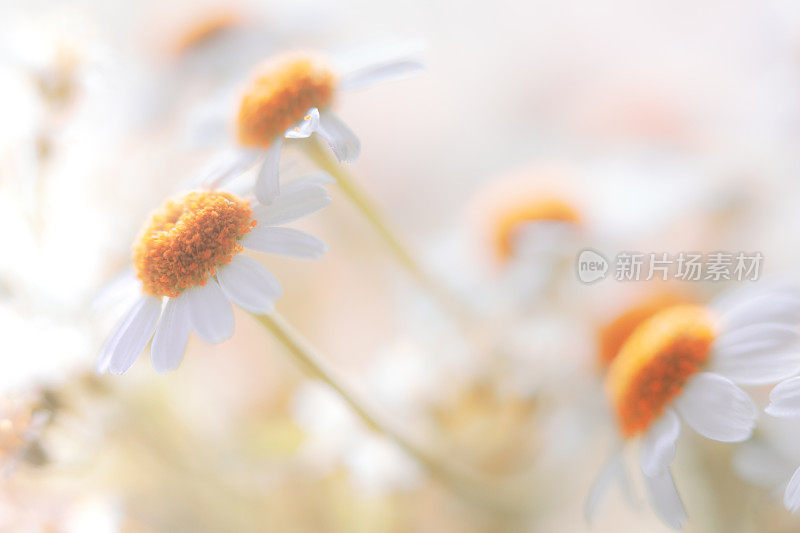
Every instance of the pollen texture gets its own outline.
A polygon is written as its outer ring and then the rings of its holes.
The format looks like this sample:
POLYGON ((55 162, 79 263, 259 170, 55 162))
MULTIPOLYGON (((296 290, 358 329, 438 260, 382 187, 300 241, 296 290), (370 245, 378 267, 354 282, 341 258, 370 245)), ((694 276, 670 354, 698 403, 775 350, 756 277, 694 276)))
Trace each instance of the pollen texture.
POLYGON ((238 140, 243 146, 267 147, 278 137, 294 124, 302 120, 309 109, 315 107, 322 109, 329 105, 334 92, 335 78, 331 70, 312 57, 303 55, 294 55, 278 58, 263 67, 250 84, 241 100, 237 121, 238 140))
POLYGON ((178 199, 168 201, 154 212, 134 245, 133 262, 145 292, 153 295, 174 297, 190 286, 203 285, 219 266, 229 262, 242 248, 238 241, 256 225, 248 203, 229 193, 217 192, 191 192, 178 199))
POLYGON ((637 327, 645 321, 666 308, 687 302, 684 298, 676 294, 664 291, 650 296, 632 306, 608 322, 602 325, 598 333, 599 353, 599 364, 604 368, 608 366, 617 355, 625 342, 637 327))
POLYGON ((579 224, 580 220, 580 215, 574 208, 562 200, 554 198, 550 199, 544 198, 508 206, 499 212, 494 223, 494 240, 498 258, 502 261, 509 259, 513 254, 513 243, 517 232, 524 223, 543 221, 561 222, 579 224))
POLYGON ((660 311, 637 328, 624 344, 609 368, 607 383, 623 436, 632 437, 645 432, 650 424, 662 414, 667 406, 680 392, 688 379, 702 369, 708 358, 711 345, 715 337, 715 319, 705 307, 691 305, 679 305, 660 311))

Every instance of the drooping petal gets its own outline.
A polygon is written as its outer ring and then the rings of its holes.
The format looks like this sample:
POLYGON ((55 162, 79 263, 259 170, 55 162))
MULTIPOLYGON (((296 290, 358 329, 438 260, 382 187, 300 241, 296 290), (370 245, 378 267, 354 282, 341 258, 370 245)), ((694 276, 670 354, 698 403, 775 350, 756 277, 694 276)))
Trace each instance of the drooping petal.
POLYGON ((797 469, 792 476, 786 488, 783 501, 785 508, 792 513, 795 514, 800 510, 800 468, 797 469))
POLYGON ((265 152, 265 158, 259 170, 254 189, 256 197, 262 204, 271 204, 278 195, 280 191, 279 182, 279 171, 280 159, 283 143, 282 138, 277 138, 265 152))
POLYGON ((247 311, 262 314, 272 310, 275 302, 281 294, 280 286, 274 276, 264 267, 252 258, 245 257, 240 254, 234 257, 231 262, 218 270, 217 277, 220 286, 229 299, 247 311))
POLYGON ((331 202, 331 198, 325 188, 321 185, 309 183, 302 187, 298 187, 293 190, 279 195, 271 205, 261 205, 253 207, 253 213, 258 222, 258 227, 276 226, 288 223, 309 215, 322 209, 331 202))
POLYGON ((584 508, 584 515, 588 523, 591 522, 596 514, 599 504, 612 482, 616 481, 621 484, 627 495, 631 496, 632 492, 627 474, 624 467, 624 457, 621 451, 616 451, 608 459, 598 474, 591 486, 584 508))
POLYGON ((147 295, 140 298, 122 319, 102 348, 97 368, 98 372, 102 373, 106 371, 116 374, 121 374, 128 370, 145 347, 152 336, 161 313, 161 298, 147 295))
POLYGON ((784 381, 773 388, 769 395, 770 403, 764 411, 771 416, 782 418, 795 418, 800 417, 800 377, 795 377, 784 381))
POLYGON ((751 398, 729 379, 713 373, 703 372, 690 378, 679 397, 675 400, 675 405, 683 420, 702 436, 722 442, 737 442, 745 440, 751 436, 758 413, 757 409, 751 398))
POLYGON ((343 122, 330 112, 324 112, 320 118, 320 123, 318 129, 319 134, 325 139, 333 151, 339 162, 350 163, 354 162, 358 157, 360 153, 360 141, 353 131, 343 122))
POLYGON ((317 107, 310 109, 302 120, 285 131, 284 137, 294 139, 309 138, 314 132, 318 131, 320 122, 320 113, 317 107))
POLYGON ((342 76, 338 85, 339 90, 353 90, 385 82, 407 78, 421 72, 425 66, 418 53, 395 57, 389 57, 380 61, 376 61, 357 69, 351 71, 342 76))
POLYGON ((649 476, 657 476, 663 473, 675 456, 676 441, 680 433, 680 420, 672 409, 667 409, 664 413, 648 430, 643 436, 640 446, 640 464, 643 472, 649 476))
POLYGON ((151 346, 151 357, 154 369, 161 374, 174 369, 179 365, 185 351, 191 329, 190 324, 188 300, 185 293, 176 297, 168 299, 154 334, 151 346))
POLYGON ((220 187, 242 174, 255 164, 263 154, 262 150, 246 149, 237 148, 224 151, 212 159, 198 180, 200 185, 210 187, 220 187))
POLYGON ((230 338, 234 331, 234 316, 232 306, 215 279, 209 279, 204 286, 198 286, 186 291, 188 300, 190 322, 192 327, 200 338, 210 344, 216 344, 230 338))
POLYGON ((786 480, 790 468, 775 449, 756 438, 740 445, 736 448, 732 460, 732 465, 737 475, 749 483, 769 489, 779 486, 786 480))
POLYGON ((644 476, 645 486, 649 501, 653 509, 657 515, 665 524, 674 529, 679 529, 683 526, 687 519, 685 508, 675 486, 670 470, 667 468, 660 474, 656 476, 644 476))
POLYGON ((241 242, 244 247, 267 253, 307 259, 316 259, 322 256, 327 248, 325 242, 313 235, 292 228, 276 227, 256 227, 247 234, 241 242))

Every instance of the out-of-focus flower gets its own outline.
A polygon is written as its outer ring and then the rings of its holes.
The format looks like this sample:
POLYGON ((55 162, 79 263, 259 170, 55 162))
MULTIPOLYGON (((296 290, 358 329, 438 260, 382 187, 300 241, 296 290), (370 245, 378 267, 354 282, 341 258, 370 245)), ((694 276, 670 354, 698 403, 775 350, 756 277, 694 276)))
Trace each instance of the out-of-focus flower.
POLYGON ((661 290, 647 295, 629 306, 617 316, 601 325, 598 332, 598 352, 599 364, 604 368, 611 364, 628 338, 640 325, 653 316, 663 310, 679 304, 689 303, 688 298, 676 291, 661 290))
POLYGON ((261 163, 255 189, 256 198, 263 203, 271 202, 279 190, 279 162, 284 139, 305 139, 316 133, 326 140, 340 162, 353 162, 359 155, 360 143, 355 134, 329 109, 338 92, 409 75, 421 69, 421 62, 414 57, 405 55, 388 58, 368 66, 339 75, 321 58, 307 53, 292 53, 276 57, 258 68, 240 98, 235 124, 237 148, 228 151, 214 161, 203 179, 205 184, 218 185, 225 183, 256 163, 261 163))
MULTIPOLYGON (((622 437, 627 441, 640 438, 640 464, 650 504, 661 519, 672 527, 680 527, 686 519, 686 512, 674 484, 669 466, 673 459, 682 419, 703 437, 723 442, 740 442, 751 437, 757 416, 757 408, 750 398, 736 383, 749 385, 773 383, 796 373, 800 365, 800 352, 796 349, 800 338, 796 325, 800 311, 800 293, 794 288, 779 283, 765 287, 747 288, 722 297, 709 306, 679 305, 661 310, 634 330, 610 365, 606 383, 622 437)), ((594 485, 587 506, 587 515, 592 516, 598 499, 610 481, 623 475, 621 452, 616 452, 594 485)))
POLYGON ((140 296, 102 348, 98 368, 100 372, 124 373, 131 366, 152 337, 151 355, 155 369, 160 373, 176 368, 180 363, 191 329, 207 342, 218 343, 233 335, 234 319, 230 301, 253 313, 269 312, 281 292, 278 282, 270 272, 253 259, 239 255, 243 248, 274 254, 302 258, 316 258, 324 253, 327 245, 316 237, 296 229, 279 227, 320 210, 331 201, 326 190, 316 179, 291 182, 269 205, 253 204, 231 193, 211 191, 191 192, 167 202, 152 214, 134 246, 133 261, 141 286, 140 296))

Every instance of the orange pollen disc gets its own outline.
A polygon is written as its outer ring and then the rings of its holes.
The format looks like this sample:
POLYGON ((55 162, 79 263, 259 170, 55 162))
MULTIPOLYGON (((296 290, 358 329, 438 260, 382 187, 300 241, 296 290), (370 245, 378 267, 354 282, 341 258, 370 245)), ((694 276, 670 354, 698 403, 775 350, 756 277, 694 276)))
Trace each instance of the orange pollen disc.
POLYGON ((669 307, 680 304, 685 303, 686 299, 667 291, 652 295, 646 299, 637 303, 601 327, 598 334, 599 350, 599 364, 604 368, 608 366, 618 354, 620 349, 628 338, 639 325, 659 312, 669 307))
POLYGON ((627 340, 610 366, 607 378, 608 388, 624 437, 632 437, 642 433, 662 414, 667 406, 681 391, 687 380, 702 369, 708 358, 711 345, 716 335, 716 324, 713 316, 706 307, 690 305, 678 305, 662 310, 640 325, 627 340))
POLYGON ((221 192, 191 192, 178 199, 168 201, 154 212, 135 243, 133 253, 134 267, 146 293, 159 296, 175 297, 188 287, 205 284, 209 277, 215 274, 218 267, 229 262, 242 248, 238 241, 256 225, 248 203, 232 194, 221 192))
POLYGON ((539 199, 511 206, 499 213, 494 224, 494 240, 498 257, 502 261, 506 260, 513 255, 513 242, 517 232, 524 223, 543 221, 562 222, 576 224, 580 224, 580 216, 577 210, 562 200, 553 198, 554 199, 539 199))
POLYGON ((240 104, 237 120, 237 130, 239 143, 246 146, 267 148, 290 127, 304 118, 308 110, 313 107, 323 109, 329 105, 333 96, 335 84, 335 76, 329 68, 312 57, 304 55, 281 56, 263 67, 247 88, 240 104))

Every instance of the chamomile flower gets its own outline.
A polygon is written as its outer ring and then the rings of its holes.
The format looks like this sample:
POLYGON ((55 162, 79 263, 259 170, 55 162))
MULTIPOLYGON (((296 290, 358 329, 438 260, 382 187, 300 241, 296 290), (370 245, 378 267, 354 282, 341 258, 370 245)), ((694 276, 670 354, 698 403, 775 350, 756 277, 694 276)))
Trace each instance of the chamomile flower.
POLYGON ((421 69, 421 64, 416 58, 403 55, 382 60, 361 68, 341 73, 321 57, 306 53, 287 53, 273 58, 257 69, 239 99, 234 128, 237 147, 224 153, 212 163, 202 181, 208 185, 221 185, 255 164, 260 164, 255 189, 256 198, 264 204, 271 202, 279 191, 279 163, 284 139, 305 139, 316 133, 328 143, 339 162, 351 163, 359 156, 360 143, 354 132, 331 111, 334 99, 340 92, 387 80, 406 76, 421 69))
MULTIPOLYGON (((795 374, 800 366, 799 336, 796 325, 800 309, 800 293, 794 288, 772 283, 764 289, 748 288, 723 297, 708 306, 682 304, 669 307, 657 313, 637 327, 623 345, 609 367, 606 384, 622 440, 639 442, 640 462, 649 502, 659 517, 669 526, 679 529, 688 518, 668 467, 674 458, 682 420, 704 437, 722 442, 739 442, 750 438, 757 418, 757 409, 751 398, 736 384, 751 385, 768 384, 795 374)), ((624 476, 620 452, 616 452, 594 485, 587 506, 587 516, 592 515, 598 499, 611 480, 624 476)))
POLYGON ((151 214, 133 247, 133 264, 142 289, 140 295, 102 348, 98 366, 100 372, 125 373, 152 338, 151 357, 155 369, 162 373, 177 367, 182 358, 191 329, 207 343, 219 343, 233 335, 234 319, 231 302, 250 312, 259 314, 271 311, 281 292, 278 282, 270 272, 254 259, 240 255, 244 248, 274 254, 304 258, 318 258, 326 249, 325 243, 310 234, 281 226, 322 209, 331 201, 326 190, 318 181, 308 179, 290 183, 269 205, 253 204, 231 193, 216 191, 194 191, 168 201, 151 214))

